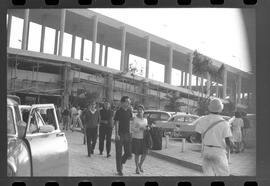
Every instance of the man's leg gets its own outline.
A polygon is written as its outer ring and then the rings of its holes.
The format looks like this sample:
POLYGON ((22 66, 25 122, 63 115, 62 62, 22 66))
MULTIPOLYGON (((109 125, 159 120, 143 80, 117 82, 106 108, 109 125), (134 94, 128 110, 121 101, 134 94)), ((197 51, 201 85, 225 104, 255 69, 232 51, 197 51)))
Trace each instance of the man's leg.
POLYGON ((120 139, 115 141, 116 155, 116 164, 117 172, 120 174, 122 174, 122 148, 123 138, 122 140, 120 136, 120 139))
POLYGON ((112 129, 111 127, 106 127, 106 147, 107 157, 111 156, 110 155, 111 147, 111 143, 112 129))
POLYGON ((92 151, 93 153, 95 148, 97 137, 97 127, 93 128, 92 142, 92 151))
POLYGON ((88 155, 90 158, 91 154, 91 131, 88 127, 86 130, 86 137, 87 149, 88 155))
POLYGON ((125 134, 123 134, 123 138, 124 142, 123 140, 124 150, 124 155, 122 157, 122 163, 124 164, 128 158, 129 159, 131 156, 132 158, 131 151, 131 138, 129 133, 125 134))
POLYGON ((105 130, 105 126, 100 126, 99 129, 99 148, 100 154, 102 154, 104 149, 104 145, 105 133, 106 135, 105 130))

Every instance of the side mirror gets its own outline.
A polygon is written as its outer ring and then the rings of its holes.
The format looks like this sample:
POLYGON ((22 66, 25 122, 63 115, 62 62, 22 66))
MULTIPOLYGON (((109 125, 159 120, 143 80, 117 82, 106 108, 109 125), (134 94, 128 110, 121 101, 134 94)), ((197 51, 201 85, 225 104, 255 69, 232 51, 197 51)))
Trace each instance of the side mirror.
POLYGON ((54 126, 50 125, 44 125, 40 127, 39 130, 40 133, 47 133, 51 132, 55 130, 54 126))
POLYGON ((18 134, 18 138, 22 139, 24 137, 26 130, 26 128, 27 124, 23 121, 19 121, 17 124, 18 134))

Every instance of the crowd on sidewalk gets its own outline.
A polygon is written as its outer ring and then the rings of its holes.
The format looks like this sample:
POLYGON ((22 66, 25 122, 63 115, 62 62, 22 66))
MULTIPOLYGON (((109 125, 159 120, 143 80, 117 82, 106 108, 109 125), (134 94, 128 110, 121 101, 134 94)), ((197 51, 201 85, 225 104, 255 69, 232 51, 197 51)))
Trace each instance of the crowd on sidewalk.
MULTIPOLYGON (((135 163, 135 173, 140 175, 143 171, 143 164, 149 149, 152 145, 152 140, 150 132, 151 126, 148 125, 147 120, 144 116, 144 105, 139 105, 134 109, 137 109, 137 115, 133 118, 133 109, 131 106, 131 99, 127 96, 123 96, 117 109, 113 110, 108 100, 104 99, 102 105, 97 104, 95 100, 91 100, 83 110, 78 106, 73 105, 70 108, 66 107, 62 110, 57 107, 57 115, 59 119, 63 124, 63 130, 71 130, 75 127, 81 128, 84 135, 83 142, 87 148, 87 156, 90 157, 94 152, 97 140, 99 140, 99 154, 102 155, 104 151, 104 141, 107 158, 111 157, 111 142, 113 127, 115 130, 116 164, 116 168, 118 175, 123 175, 123 166, 127 160, 131 159, 133 152, 135 163)), ((227 152, 240 152, 242 147, 242 137, 249 125, 247 120, 237 111, 234 116, 228 123, 219 115, 223 109, 223 103, 218 99, 212 99, 208 107, 210 114, 200 118, 197 122, 196 129, 197 134, 196 139, 202 141, 203 169, 204 174, 208 176, 226 176, 230 175, 228 165, 227 152)))

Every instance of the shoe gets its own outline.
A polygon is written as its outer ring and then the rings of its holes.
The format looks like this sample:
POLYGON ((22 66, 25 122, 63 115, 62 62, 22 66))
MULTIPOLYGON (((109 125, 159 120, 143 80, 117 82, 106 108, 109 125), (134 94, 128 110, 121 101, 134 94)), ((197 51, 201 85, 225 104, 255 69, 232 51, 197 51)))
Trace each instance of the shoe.
POLYGON ((107 154, 107 158, 111 157, 111 155, 109 154, 107 154))
POLYGON ((94 154, 94 151, 92 149, 91 154, 94 154))
POLYGON ((91 157, 90 153, 89 155, 88 153, 88 157, 91 157))
POLYGON ((99 155, 103 155, 103 152, 100 152, 99 155))
POLYGON ((140 172, 138 168, 136 168, 136 174, 140 174, 140 172))
POLYGON ((121 176, 123 176, 123 172, 122 171, 118 171, 118 175, 121 176))
POLYGON ((144 172, 140 164, 139 167, 138 167, 140 171, 140 172, 144 172))

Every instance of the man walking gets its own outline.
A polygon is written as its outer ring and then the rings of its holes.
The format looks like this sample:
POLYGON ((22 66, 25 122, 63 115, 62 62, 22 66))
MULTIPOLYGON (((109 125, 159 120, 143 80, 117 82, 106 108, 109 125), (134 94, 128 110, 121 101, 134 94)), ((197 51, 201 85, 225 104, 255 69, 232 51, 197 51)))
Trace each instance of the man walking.
POLYGON ((86 130, 87 146, 88 157, 91 157, 91 153, 92 155, 94 153, 95 145, 96 145, 97 133, 98 126, 100 122, 100 114, 98 110, 96 108, 96 103, 95 101, 91 101, 88 107, 84 112, 82 117, 85 130, 86 130))
POLYGON ((126 160, 132 157, 131 154, 131 140, 130 125, 130 121, 132 118, 132 112, 130 108, 130 98, 127 96, 123 96, 120 101, 121 103, 120 107, 116 112, 114 117, 115 133, 116 154, 116 166, 118 174, 121 176, 123 175, 122 168, 123 170, 123 164, 125 164, 126 160), (122 147, 124 147, 124 153, 122 156, 122 147))
POLYGON ((219 114, 223 111, 223 106, 222 102, 218 99, 212 99, 208 107, 210 114, 206 116, 200 118, 197 123, 195 130, 197 133, 196 140, 202 140, 202 146, 203 164, 202 162, 203 173, 207 176, 229 176, 229 168, 227 156, 226 152, 227 146, 230 147, 234 145, 230 138, 233 137, 228 122, 223 119, 219 114))
POLYGON ((113 113, 110 106, 110 103, 105 98, 103 107, 100 111, 100 116, 101 118, 99 130, 99 145, 100 155, 104 154, 103 153, 104 145, 104 141, 106 138, 106 147, 107 157, 110 157, 111 144, 111 140, 113 124, 112 117, 113 119, 113 113))

